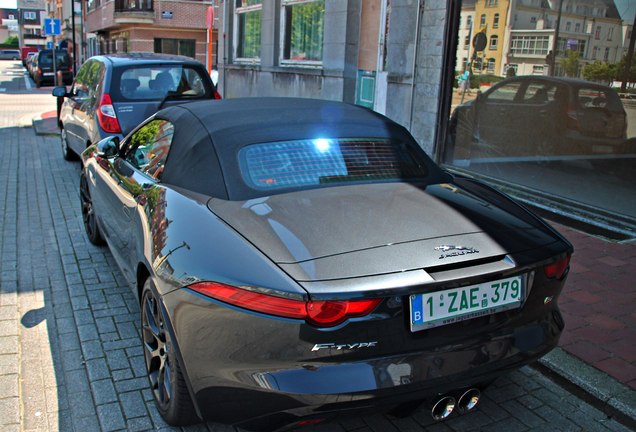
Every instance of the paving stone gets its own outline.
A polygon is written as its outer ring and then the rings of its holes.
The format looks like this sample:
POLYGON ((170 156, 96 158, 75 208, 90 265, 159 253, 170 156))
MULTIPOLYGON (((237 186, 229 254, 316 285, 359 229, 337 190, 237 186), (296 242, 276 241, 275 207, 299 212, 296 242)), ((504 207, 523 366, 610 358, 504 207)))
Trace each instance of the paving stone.
POLYGON ((148 414, 146 409, 146 405, 140 392, 134 391, 135 392, 119 393, 119 399, 123 408, 124 414, 126 418, 131 418, 145 416, 148 414))
POLYGON ((106 363, 106 360, 103 358, 96 358, 98 359, 87 360, 86 365, 87 371, 90 381, 95 381, 107 378, 111 376, 111 372, 106 363))
POLYGON ((98 340, 83 342, 81 346, 84 358, 86 360, 102 357, 104 356, 104 351, 103 351, 101 342, 98 340))
POLYGON ((148 381, 146 377, 142 378, 135 378, 127 380, 121 381, 116 382, 115 385, 118 392, 127 392, 135 390, 141 390, 149 386, 148 381))
POLYGON ((138 418, 126 419, 126 429, 131 432, 144 431, 153 429, 153 424, 149 417, 140 417, 138 418))
POLYGON ((17 424, 19 425, 20 421, 20 403, 19 399, 15 393, 15 397, 11 396, 0 399, 0 424, 4 430, 4 425, 8 425, 17 424))
POLYGON ((91 383, 92 391, 95 402, 98 406, 104 404, 111 402, 117 401, 118 399, 117 393, 111 379, 104 379, 92 382, 91 383))

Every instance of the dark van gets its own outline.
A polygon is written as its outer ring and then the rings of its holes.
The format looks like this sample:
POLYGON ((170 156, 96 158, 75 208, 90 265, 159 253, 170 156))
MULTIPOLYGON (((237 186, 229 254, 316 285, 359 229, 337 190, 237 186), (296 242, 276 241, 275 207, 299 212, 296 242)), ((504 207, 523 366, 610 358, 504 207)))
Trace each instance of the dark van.
POLYGON ((173 104, 210 99, 221 99, 203 64, 190 57, 151 53, 124 53, 91 57, 81 66, 69 92, 63 87, 56 87, 53 91, 53 95, 64 99, 59 112, 59 124, 63 157, 68 160, 73 159, 91 145, 108 136, 117 136, 121 139, 128 134, 144 120, 163 107, 173 104))
MULTIPOLYGON (((46 49, 38 52, 33 61, 34 62, 32 67, 33 73, 33 79, 38 88, 44 84, 55 85, 54 75, 53 58, 51 49, 46 49)), ((73 80, 72 63, 68 52, 64 50, 55 50, 56 64, 56 71, 62 74, 63 85, 71 84, 73 80)))

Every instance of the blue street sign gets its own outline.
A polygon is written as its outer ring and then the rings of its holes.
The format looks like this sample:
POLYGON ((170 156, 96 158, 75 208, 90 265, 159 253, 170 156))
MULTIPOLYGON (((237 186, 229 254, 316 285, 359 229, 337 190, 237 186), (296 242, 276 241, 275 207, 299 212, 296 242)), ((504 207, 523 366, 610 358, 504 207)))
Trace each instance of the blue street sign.
POLYGON ((44 18, 44 34, 48 36, 55 36, 61 34, 61 24, 60 19, 54 18, 44 18))
POLYGON ((46 44, 46 48, 48 49, 52 49, 53 47, 53 42, 51 41, 47 41, 46 44))

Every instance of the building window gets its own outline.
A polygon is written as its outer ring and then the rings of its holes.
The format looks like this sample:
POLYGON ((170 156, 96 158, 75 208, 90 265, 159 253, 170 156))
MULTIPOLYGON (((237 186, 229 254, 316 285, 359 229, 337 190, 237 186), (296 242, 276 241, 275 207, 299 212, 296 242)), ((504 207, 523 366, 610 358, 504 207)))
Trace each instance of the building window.
POLYGON ((566 24, 565 30, 568 32, 571 31, 571 22, 568 21, 566 24))
POLYGON ((530 17, 530 23, 534 24, 535 23, 537 22, 537 18, 535 16, 531 16, 533 17, 530 17))
POLYGON ((494 35, 490 37, 490 41, 489 48, 491 50, 496 50, 498 46, 498 36, 494 35))
POLYGON ((466 50, 469 46, 470 44, 470 35, 468 35, 465 38, 464 43, 464 47, 466 50))
POLYGON ((487 72, 489 73, 493 73, 495 72, 495 68, 496 60, 493 58, 489 58, 488 61, 487 68, 487 72))
POLYGON ((24 14, 24 18, 27 20, 35 20, 37 16, 36 17, 36 12, 32 11, 25 11, 24 14))
POLYGON ((236 49, 235 57, 241 59, 260 59, 261 33, 261 15, 262 5, 260 0, 236 0, 235 5, 235 14, 234 41, 236 49))
POLYGON ((472 16, 467 16, 466 27, 468 29, 470 29, 472 26, 472 16))
POLYGON ((544 73, 544 65, 533 65, 533 72, 531 72, 535 75, 543 75, 544 73))
POLYGON ((608 41, 612 41, 613 37, 613 33, 614 29, 615 28, 611 27, 608 30, 608 34, 607 39, 608 41))
POLYGON ((500 17, 499 13, 495 13, 497 14, 494 14, 493 23, 493 28, 498 28, 499 26, 499 17, 500 17))
POLYGON ((579 33, 581 29, 581 25, 580 23, 576 23, 575 26, 575 32, 578 33, 579 33))
POLYGON ((161 53, 182 55, 195 58, 195 39, 178 39, 156 38, 154 40, 154 53, 161 53))
POLYGON ((599 40, 601 37, 601 26, 597 26, 596 28, 595 35, 595 39, 599 40))
POLYGON ((325 9, 325 0, 308 0, 304 1, 294 0, 282 0, 282 14, 281 21, 283 24, 283 60, 318 62, 322 62, 323 48, 324 23, 325 9))
POLYGON ((593 48, 592 57, 593 60, 596 60, 598 56, 598 47, 594 46, 593 48))
POLYGON ((605 50, 604 57, 604 61, 606 61, 606 63, 609 59, 610 51, 610 47, 606 47, 605 50))
POLYGON ((548 54, 549 48, 549 36, 513 36, 511 40, 511 46, 510 53, 513 55, 537 55, 544 56, 548 54))
POLYGON ((480 27, 484 27, 486 24, 486 15, 484 14, 482 14, 480 18, 480 27))
POLYGON ((486 0, 486 6, 489 7, 494 7, 498 5, 498 0, 486 0))

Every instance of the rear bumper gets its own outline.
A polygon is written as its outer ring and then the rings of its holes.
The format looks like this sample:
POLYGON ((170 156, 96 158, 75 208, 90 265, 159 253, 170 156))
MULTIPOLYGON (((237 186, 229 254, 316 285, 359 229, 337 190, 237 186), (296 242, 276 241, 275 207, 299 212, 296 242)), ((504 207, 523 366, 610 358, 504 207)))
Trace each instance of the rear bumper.
POLYGON ((479 386, 499 376, 536 360, 556 346, 563 327, 563 321, 556 305, 529 321, 465 340, 460 344, 441 345, 429 350, 415 350, 398 355, 375 355, 374 351, 311 351, 314 345, 334 338, 338 342, 344 342, 348 332, 319 332, 300 322, 267 318, 260 315, 236 311, 200 297, 187 290, 178 290, 167 295, 164 299, 178 342, 178 347, 192 395, 200 415, 206 420, 238 425, 247 429, 264 430, 279 428, 305 418, 329 419, 335 416, 370 410, 388 409, 408 402, 432 400, 438 395, 457 394, 470 387, 479 386))

